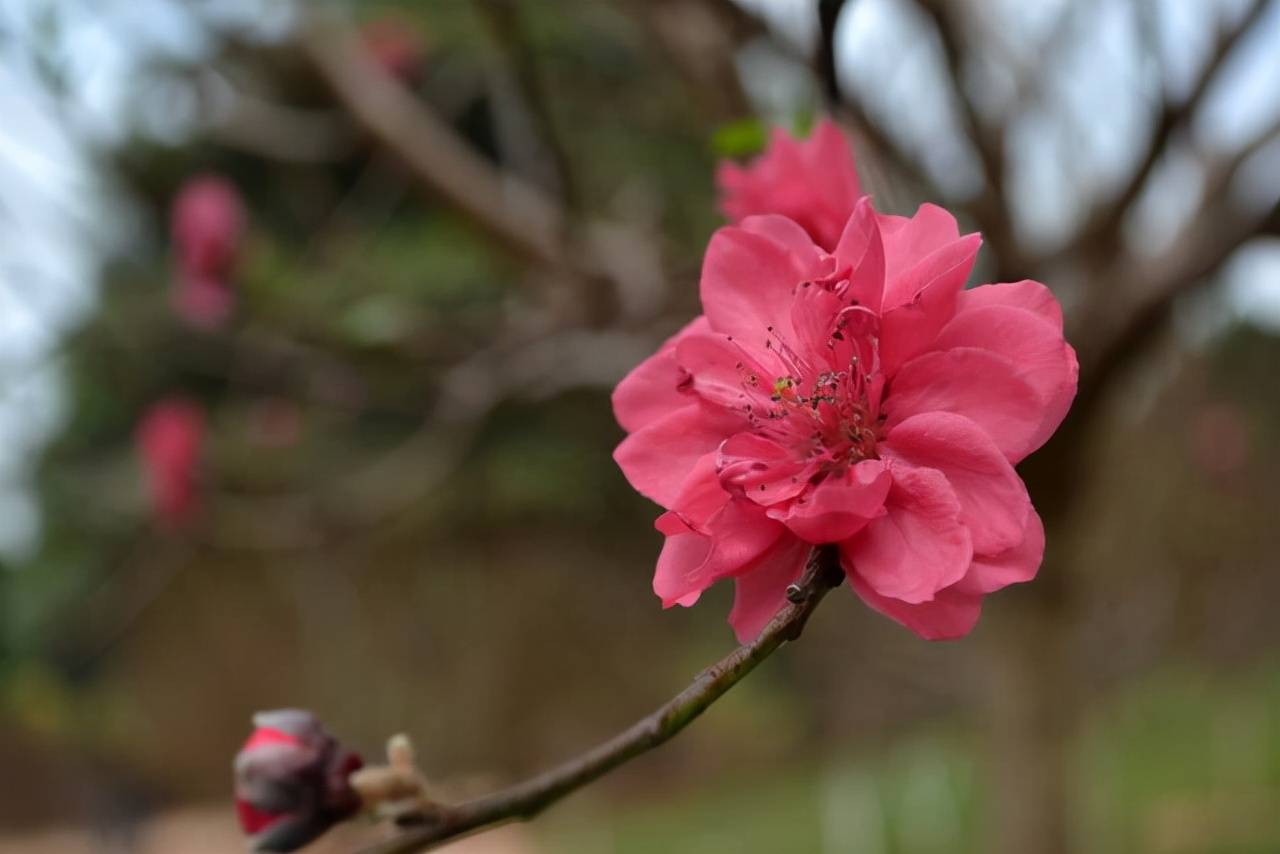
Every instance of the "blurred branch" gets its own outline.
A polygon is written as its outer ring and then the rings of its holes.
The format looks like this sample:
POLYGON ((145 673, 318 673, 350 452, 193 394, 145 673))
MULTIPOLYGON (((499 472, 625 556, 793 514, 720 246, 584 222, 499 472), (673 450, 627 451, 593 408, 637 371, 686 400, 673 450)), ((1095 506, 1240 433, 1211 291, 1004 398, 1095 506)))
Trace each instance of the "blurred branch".
POLYGON ((418 181, 447 200, 482 230, 517 255, 548 266, 564 266, 567 261, 562 235, 564 218, 558 206, 537 189, 517 179, 502 174, 467 145, 448 125, 431 114, 405 89, 370 60, 354 37, 335 26, 311 20, 302 27, 301 47, 353 118, 375 139, 398 157, 418 181))
POLYGON ((397 445, 356 470, 327 479, 318 489, 253 498, 222 493, 211 503, 205 545, 227 549, 262 551, 297 551, 330 547, 336 538, 373 527, 431 495, 463 464, 481 425, 499 404, 512 398, 539 399, 581 387, 609 388, 630 368, 654 348, 653 334, 573 329, 557 331, 540 328, 528 331, 524 340, 477 352, 450 368, 443 376, 437 396, 419 427, 397 445))
POLYGON ((1006 158, 1003 128, 992 124, 984 119, 965 86, 965 40, 962 34, 963 22, 960 17, 961 4, 942 0, 916 0, 917 4, 930 20, 941 42, 948 71, 947 78, 953 100, 957 106, 968 140, 976 152, 985 177, 983 191, 973 206, 972 214, 995 252, 997 267, 996 280, 1013 280, 1024 275, 1025 263, 1014 234, 1006 196, 1005 178, 1006 158))
POLYGON ((1280 193, 1264 213, 1246 212, 1231 200, 1230 185, 1243 165, 1264 147, 1280 141, 1280 117, 1276 118, 1244 145, 1228 155, 1201 155, 1205 177, 1200 206, 1189 218, 1163 254, 1147 260, 1122 255, 1097 291, 1104 296, 1083 307, 1074 324, 1076 336, 1087 328, 1097 332, 1102 344, 1082 353, 1081 392, 1075 408, 1086 411, 1133 354, 1162 327, 1175 300, 1217 271, 1241 245, 1258 236, 1280 232, 1280 193), (1132 283, 1145 283, 1134 293, 1132 283), (1117 318, 1113 325, 1108 325, 1108 318, 1117 318))
POLYGON ((197 91, 204 104, 203 114, 214 116, 209 125, 210 134, 221 143, 264 158, 289 162, 322 163, 339 162, 351 154, 357 142, 356 129, 337 112, 301 108, 274 102, 248 94, 234 87, 226 77, 214 71, 205 71, 198 80, 197 91))
POLYGON ((474 0, 504 58, 506 76, 519 97, 521 111, 533 126, 535 138, 542 144, 534 147, 542 149, 551 168, 551 178, 565 205, 571 209, 578 207, 579 198, 571 167, 571 161, 554 121, 540 69, 517 3, 513 0, 474 0))
POLYGON ((1109 244, 1119 235, 1119 228, 1127 211, 1141 193, 1154 169, 1180 132, 1184 129, 1200 106, 1223 64, 1239 42, 1277 0, 1251 0, 1249 6, 1236 23, 1220 31, 1209 56, 1186 97, 1177 103, 1163 99, 1149 143, 1133 172, 1120 190, 1093 212, 1072 242, 1057 257, 1070 257, 1096 244, 1104 257, 1115 247, 1109 244))
POLYGON ((699 674, 684 691, 610 740, 565 763, 531 779, 485 797, 451 806, 434 804, 417 817, 421 825, 407 827, 397 838, 368 850, 368 854, 405 854, 428 850, 458 837, 512 821, 528 820, 567 795, 670 740, 785 643, 797 639, 822 598, 844 580, 835 549, 823 546, 812 553, 801 578, 787 590, 788 601, 754 641, 742 646, 699 674))
POLYGON ((708 3, 701 0, 631 0, 622 7, 640 22, 687 84, 686 88, 701 114, 709 121, 716 124, 750 114, 750 107, 736 68, 736 51, 741 42, 757 32, 754 21, 732 3, 708 3))
POLYGON ((842 96, 838 78, 837 51, 835 42, 837 25, 847 0, 818 0, 819 40, 815 56, 815 64, 818 77, 829 103, 838 103, 842 96))

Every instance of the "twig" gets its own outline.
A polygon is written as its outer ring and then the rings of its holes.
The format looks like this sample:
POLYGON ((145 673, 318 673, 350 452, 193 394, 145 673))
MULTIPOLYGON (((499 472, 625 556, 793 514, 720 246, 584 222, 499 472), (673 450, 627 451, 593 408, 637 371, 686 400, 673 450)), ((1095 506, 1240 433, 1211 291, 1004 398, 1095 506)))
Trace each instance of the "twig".
MULTIPOLYGON (((1091 215, 1072 242, 1048 261, 1069 257, 1100 240, 1116 237, 1125 214, 1144 189, 1152 172, 1175 138, 1191 119, 1202 102, 1224 63, 1242 37, 1250 31, 1263 14, 1276 0, 1252 0, 1240 20, 1220 33, 1209 56, 1187 96, 1177 103, 1166 100, 1162 102, 1150 142, 1137 166, 1121 189, 1107 200, 1091 215)), ((1101 254, 1105 255, 1112 247, 1103 245, 1101 254)))
POLYGON ((836 59, 837 52, 835 42, 837 24, 847 0, 820 0, 818 5, 819 39, 815 61, 818 76, 826 96, 831 103, 838 103, 842 98, 836 59))
POLYGON ((830 546, 815 549, 800 579, 787 590, 789 603, 773 618, 758 637, 700 673, 687 688, 665 704, 618 735, 583 754, 522 783, 478 799, 451 806, 441 806, 429 816, 430 823, 407 828, 399 837, 366 850, 365 854, 405 854, 428 850, 450 840, 509 822, 530 819, 560 799, 674 737, 785 642, 798 638, 808 619, 826 593, 840 584, 843 577, 836 551, 830 546))
POLYGON ((571 210, 579 207, 580 198, 571 166, 571 160, 555 121, 541 71, 518 5, 514 0, 474 0, 476 5, 503 57, 507 81, 518 95, 523 118, 533 125, 539 145, 550 168, 552 182, 565 206, 571 210))
POLYGON ((521 257, 549 266, 566 266, 567 259, 563 242, 563 216, 558 206, 537 189, 524 182, 502 174, 471 149, 449 126, 422 108, 409 92, 379 69, 365 54, 355 38, 338 28, 312 18, 303 28, 299 43, 345 108, 370 135, 401 159, 416 180, 442 196, 481 229, 521 257))

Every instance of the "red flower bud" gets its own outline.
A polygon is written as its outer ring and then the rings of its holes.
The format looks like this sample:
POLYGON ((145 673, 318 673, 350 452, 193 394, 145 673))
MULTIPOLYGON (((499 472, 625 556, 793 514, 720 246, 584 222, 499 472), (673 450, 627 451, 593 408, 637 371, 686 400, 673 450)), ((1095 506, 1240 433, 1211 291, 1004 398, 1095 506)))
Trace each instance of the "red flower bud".
POLYGON ((291 852, 309 843, 335 824, 357 813, 361 801, 348 782, 349 775, 364 764, 358 755, 342 747, 310 712, 299 710, 275 710, 254 715, 255 730, 234 759, 235 804, 243 831, 250 836, 252 851, 291 852))
POLYGON ((177 254, 180 278, 226 280, 231 274, 243 237, 245 214, 240 194, 232 184, 220 176, 206 175, 194 178, 185 183, 172 203, 171 216, 171 231, 177 254))
POLYGON ((154 514, 158 520, 172 526, 186 522, 197 508, 196 470, 205 428, 204 412, 194 402, 181 398, 170 398, 156 403, 147 412, 136 429, 136 443, 146 474, 154 514))

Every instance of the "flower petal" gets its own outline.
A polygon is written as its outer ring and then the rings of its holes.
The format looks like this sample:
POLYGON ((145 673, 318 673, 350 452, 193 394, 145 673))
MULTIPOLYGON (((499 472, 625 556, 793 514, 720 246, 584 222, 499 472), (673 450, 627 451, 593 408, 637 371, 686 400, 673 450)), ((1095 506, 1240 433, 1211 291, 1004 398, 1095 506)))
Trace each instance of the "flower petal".
MULTIPOLYGON (((689 530, 683 533, 668 534, 658 559, 653 582, 653 590, 661 599, 665 609, 677 604, 687 607, 695 603, 702 592, 710 583, 700 584, 696 577, 697 570, 705 561, 711 546, 710 537, 689 530)), ((663 516, 670 522, 671 513, 663 516)))
POLYGON ((913 416, 896 425, 881 444, 881 454, 894 462, 916 467, 941 471, 956 494, 960 507, 960 521, 970 530, 974 553, 994 554, 1016 546, 1024 539, 1026 519, 1033 509, 1025 485, 990 437, 976 424, 967 418, 947 412, 931 412, 913 416))
POLYGON ((926 640, 947 640, 960 638, 972 631, 980 616, 983 597, 960 591, 957 586, 941 590, 932 601, 916 604, 908 604, 896 599, 880 596, 855 574, 849 573, 850 585, 869 607, 905 626, 926 640))
POLYGON ((886 426, 890 429, 913 415, 928 412, 949 412, 969 418, 989 435, 1009 461, 1015 464, 1029 453, 1039 433, 1043 417, 1041 400, 1033 388, 1022 378, 1011 361, 990 351, 958 346, 950 350, 929 352, 910 361, 893 378, 883 406, 887 418, 886 426))
POLYGON ((885 250, 887 283, 883 309, 887 310, 910 301, 918 287, 913 288, 903 276, 930 256, 961 239, 956 219, 946 209, 927 203, 920 206, 912 218, 881 214, 877 215, 879 229, 885 250))
POLYGON ((972 559, 972 546, 968 530, 960 521, 960 504, 943 474, 935 470, 893 466, 893 484, 885 504, 886 514, 872 521, 857 535, 841 544, 842 561, 871 589, 880 595, 913 604, 931 600, 937 592, 962 578, 972 559))
POLYGON ((855 304, 864 306, 876 312, 880 311, 885 283, 886 255, 880 232, 879 220, 869 197, 863 197, 856 205, 846 224, 834 253, 840 267, 850 269, 850 284, 848 296, 855 304))
POLYGON ((1065 416, 1076 393, 1079 369, 1074 350, 1063 338, 1060 330, 1042 316, 1022 308, 993 304, 971 307, 958 313, 939 334, 931 347, 940 351, 957 347, 972 347, 989 350, 1007 358, 1015 367, 1017 375, 1034 388, 1043 402, 1042 418, 1038 429, 1028 442, 1028 453, 1041 446, 1055 431, 1065 416))
POLYGON ((692 529, 675 513, 663 514, 654 526, 668 535, 655 572, 653 589, 667 607, 692 604, 701 592, 719 580, 747 571, 763 558, 785 534, 784 526, 765 517, 762 510, 748 502, 738 500, 729 502, 708 522, 705 532, 692 529))
POLYGON ((690 472, 686 475, 672 504, 671 508, 687 526, 701 533, 706 533, 708 522, 730 501, 730 495, 721 486, 717 470, 718 453, 712 452, 701 457, 690 472))
POLYGON ((797 537, 814 544, 841 542, 851 537, 884 512, 884 504, 893 479, 882 460, 863 460, 842 475, 828 477, 784 508, 775 508, 767 511, 770 517, 783 522, 797 537))
POLYGON ((751 350, 764 349, 771 326, 783 337, 790 338, 790 305, 794 286, 807 279, 809 272, 817 262, 817 248, 811 246, 812 257, 800 258, 788 244, 761 233, 731 226, 719 229, 711 239, 703 263, 700 290, 705 313, 713 331, 733 336, 751 350))
POLYGON ((1051 291, 1042 283, 1031 280, 1022 280, 1017 282, 982 285, 962 292, 959 298, 957 312, 961 312, 989 305, 1003 305, 1025 309, 1051 323, 1060 334, 1063 329, 1063 317, 1061 305, 1051 291))
POLYGON ((783 537, 765 557, 749 570, 735 578, 735 597, 729 620, 740 643, 747 643, 753 640, 786 603, 786 588, 800 577, 811 549, 808 544, 792 537, 783 537))
POLYGON ((690 400, 677 389, 684 377, 675 359, 675 348, 679 341, 689 335, 710 330, 705 317, 699 316, 666 341, 654 355, 642 362, 622 380, 613 392, 612 399, 615 416, 622 427, 629 432, 633 432, 688 404, 690 400))
POLYGON ((727 336, 709 331, 685 336, 675 347, 675 360, 685 374, 687 391, 708 402, 747 415, 753 406, 762 411, 770 405, 768 389, 773 379, 742 347, 736 346, 727 336))
POLYGON ((1045 536, 1042 523, 1037 513, 1033 510, 1028 515, 1023 540, 1016 546, 993 556, 975 555, 973 563, 965 577, 954 586, 959 592, 982 594, 993 592, 1011 584, 1026 582, 1034 578, 1042 562, 1045 546, 1045 536))
POLYGON ((743 424, 740 418, 706 405, 695 402, 674 411, 628 436, 614 451, 614 458, 633 487, 642 494, 664 507, 671 508, 689 472, 694 469, 700 458, 715 449, 743 424))
POLYGON ((882 308, 882 330, 880 342, 881 369, 891 377, 900 365, 926 350, 941 330, 954 316, 957 300, 972 269, 981 241, 980 235, 972 234, 946 245, 887 283, 882 308))
POLYGON ((718 470, 722 486, 732 494, 740 494, 763 506, 767 506, 793 498, 807 488, 810 477, 817 471, 817 463, 797 457, 793 451, 757 434, 744 432, 736 435, 724 442, 719 449, 718 470))

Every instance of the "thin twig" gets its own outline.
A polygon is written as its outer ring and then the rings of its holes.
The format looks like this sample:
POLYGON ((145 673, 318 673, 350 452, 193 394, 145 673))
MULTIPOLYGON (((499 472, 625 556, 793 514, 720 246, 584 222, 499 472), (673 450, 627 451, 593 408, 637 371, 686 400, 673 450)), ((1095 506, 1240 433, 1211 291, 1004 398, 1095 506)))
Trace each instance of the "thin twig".
POLYGON ((756 640, 742 646, 717 663, 701 672, 685 690, 625 731, 585 753, 531 779, 485 797, 432 811, 429 824, 410 827, 396 838, 367 850, 364 854, 405 854, 429 850, 447 841, 513 821, 528 820, 562 798, 671 739, 786 642, 798 638, 811 614, 826 593, 840 584, 843 576, 835 550, 828 546, 815 549, 800 579, 788 591, 788 603, 770 622, 756 640))
POLYGON ((502 174, 470 148, 449 126, 422 108, 410 93, 373 63, 352 35, 317 18, 304 26, 299 43, 339 100, 363 129, 398 157, 420 183, 438 193, 480 228, 519 256, 544 265, 567 266, 563 240, 563 214, 555 202, 529 184, 502 174))
MULTIPOLYGON (((1175 139, 1190 121, 1205 98, 1220 70, 1237 45, 1276 0, 1253 0, 1236 23, 1225 28, 1218 36, 1210 54, 1186 97, 1178 102, 1163 100, 1150 141, 1140 160, 1124 185, 1091 215, 1072 242, 1046 261, 1051 262, 1074 255, 1094 243, 1116 237, 1125 214, 1147 185, 1150 176, 1175 139)), ((1112 248, 1104 245, 1102 255, 1112 248)))

